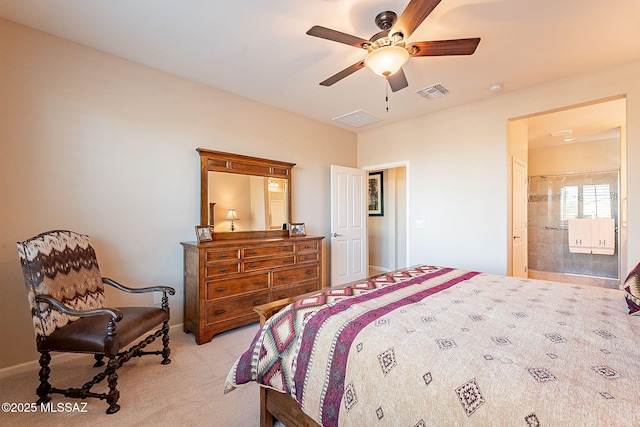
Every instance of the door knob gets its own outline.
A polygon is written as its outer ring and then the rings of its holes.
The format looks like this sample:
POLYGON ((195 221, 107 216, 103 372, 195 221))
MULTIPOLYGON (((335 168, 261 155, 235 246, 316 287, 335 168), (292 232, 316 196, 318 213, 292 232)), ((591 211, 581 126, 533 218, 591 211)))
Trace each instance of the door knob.
POLYGON ((334 232, 332 236, 335 237, 341 236, 343 235, 334 232))

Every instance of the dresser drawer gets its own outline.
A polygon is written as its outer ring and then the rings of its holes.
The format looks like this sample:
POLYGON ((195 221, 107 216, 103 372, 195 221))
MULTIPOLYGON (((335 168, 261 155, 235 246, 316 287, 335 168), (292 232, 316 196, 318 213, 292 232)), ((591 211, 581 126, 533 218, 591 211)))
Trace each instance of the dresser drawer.
POLYGON ((317 241, 309 241, 307 242, 301 242, 296 244, 296 248, 297 252, 318 251, 319 247, 319 242, 317 241))
POLYGON ((271 256, 283 254, 292 254, 294 251, 294 244, 285 244, 287 245, 267 246, 255 247, 247 248, 243 249, 243 256, 245 259, 249 258, 267 256, 271 256))
POLYGON ((319 289, 319 281, 313 281, 305 284, 289 287, 280 287, 272 289, 272 301, 274 301, 286 298, 293 297, 315 291, 319 289))
POLYGON ((231 279, 215 280, 206 282, 206 294, 205 299, 210 300, 218 298, 226 297, 244 293, 268 289, 268 273, 262 273, 260 274, 246 275, 231 279))
POLYGON ((240 272, 240 262, 235 262, 233 263, 216 263, 205 265, 204 270, 205 270, 204 274, 205 278, 210 278, 218 276, 226 275, 240 272))
POLYGON ((283 270, 275 271, 273 273, 273 280, 272 285, 275 287, 318 278, 319 276, 319 268, 317 264, 312 265, 283 270))
POLYGON ((297 262, 299 263, 314 262, 318 261, 318 253, 316 252, 310 252, 312 253, 308 253, 298 254, 297 258, 297 262))
POLYGON ((270 259, 251 261, 247 261, 243 262, 243 271, 247 272, 261 269, 279 267, 289 265, 294 265, 295 261, 294 256, 289 256, 285 257, 275 258, 270 259))
POLYGON ((213 263, 221 261, 239 260, 240 256, 240 249, 236 248, 230 249, 213 249, 205 251, 205 264, 213 263))
POLYGON ((253 307, 269 302, 269 291, 265 291, 240 297, 219 299, 205 303, 205 323, 210 324, 246 315, 252 313, 253 307))

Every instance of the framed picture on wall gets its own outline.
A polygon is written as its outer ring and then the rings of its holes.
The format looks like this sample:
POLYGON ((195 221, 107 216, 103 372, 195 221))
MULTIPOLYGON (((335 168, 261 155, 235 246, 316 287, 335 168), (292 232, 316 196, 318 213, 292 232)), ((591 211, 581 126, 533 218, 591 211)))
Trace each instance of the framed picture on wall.
POLYGON ((384 216, 383 195, 383 174, 382 170, 377 172, 370 172, 368 175, 368 216, 384 216))

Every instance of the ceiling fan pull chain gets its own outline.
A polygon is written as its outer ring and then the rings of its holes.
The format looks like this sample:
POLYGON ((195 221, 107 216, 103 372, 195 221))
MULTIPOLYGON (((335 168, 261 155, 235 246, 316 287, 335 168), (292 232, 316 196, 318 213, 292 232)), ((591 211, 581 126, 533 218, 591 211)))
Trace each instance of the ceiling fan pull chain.
POLYGON ((386 111, 388 114, 389 110, 389 106, 388 104, 389 98, 388 93, 389 87, 387 78, 385 78, 385 84, 386 94, 385 98, 386 106, 386 111))

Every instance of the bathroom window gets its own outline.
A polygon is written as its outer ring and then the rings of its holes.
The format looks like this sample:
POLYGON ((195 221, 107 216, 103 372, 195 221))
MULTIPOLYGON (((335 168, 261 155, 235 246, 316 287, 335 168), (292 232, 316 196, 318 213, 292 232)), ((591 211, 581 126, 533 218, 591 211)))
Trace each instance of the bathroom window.
POLYGON ((609 184, 601 184, 597 185, 583 185, 583 218, 612 218, 611 205, 611 193, 609 184))
POLYGON ((566 221, 569 219, 573 219, 578 218, 578 204, 579 200, 578 195, 578 186, 563 186, 561 189, 560 199, 561 207, 561 220, 566 221))
POLYGON ((611 203, 611 193, 609 184, 599 184, 595 185, 582 185, 582 194, 579 194, 580 186, 563 186, 561 189, 560 199, 561 205, 561 221, 567 221, 568 219, 583 218, 612 218, 611 203))

